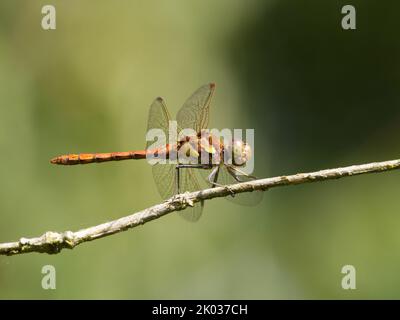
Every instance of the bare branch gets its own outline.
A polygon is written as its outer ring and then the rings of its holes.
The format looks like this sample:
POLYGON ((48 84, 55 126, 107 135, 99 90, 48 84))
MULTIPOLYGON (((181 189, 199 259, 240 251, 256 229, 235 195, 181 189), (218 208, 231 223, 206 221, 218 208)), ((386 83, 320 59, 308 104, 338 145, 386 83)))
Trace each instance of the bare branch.
POLYGON ((31 252, 54 254, 58 253, 65 248, 71 249, 82 243, 115 234, 146 223, 172 212, 182 210, 194 203, 220 197, 224 197, 245 192, 264 191, 274 187, 328 180, 368 173, 380 172, 398 169, 400 168, 400 160, 386 161, 318 171, 309 173, 301 173, 293 175, 254 180, 252 181, 230 185, 229 188, 223 187, 218 187, 177 195, 162 203, 125 217, 74 232, 68 231, 60 233, 48 231, 40 237, 32 238, 22 238, 18 241, 14 242, 0 244, 0 255, 12 255, 31 252))

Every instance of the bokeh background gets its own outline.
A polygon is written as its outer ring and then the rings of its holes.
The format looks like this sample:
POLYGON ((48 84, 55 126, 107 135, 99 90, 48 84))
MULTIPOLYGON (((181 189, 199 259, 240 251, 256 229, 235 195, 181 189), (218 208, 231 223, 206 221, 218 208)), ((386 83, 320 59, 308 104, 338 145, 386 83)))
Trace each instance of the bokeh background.
MULTIPOLYGON (((120 217, 158 203, 160 199, 147 162, 129 161, 86 166, 60 167, 49 165, 49 158, 63 153, 129 150, 144 147, 148 107, 156 96, 164 96, 173 115, 188 96, 202 84, 213 81, 218 84, 212 107, 211 127, 254 128, 256 133, 256 174, 262 177, 399 158, 400 19, 400 2, 351 0, 357 11, 357 30, 345 31, 341 28, 341 9, 348 1, 289 0, 153 1, 71 1, 1 0, 0 8, 0 243, 38 235, 48 230, 75 230, 120 217), (57 30, 44 32, 41 27, 41 6, 52 3, 57 9, 57 30)), ((0 298, 44 299, 79 298, 143 299, 170 298, 263 299, 400 298, 400 171, 277 189, 266 192, 263 202, 257 207, 240 207, 222 199, 207 202, 202 219, 197 223, 188 223, 173 213, 139 228, 79 246, 56 255, 31 254, 0 258, 0 298), (349 263, 357 269, 357 290, 341 289, 341 267, 349 263), (49 263, 57 269, 57 290, 43 290, 41 268, 49 263)))

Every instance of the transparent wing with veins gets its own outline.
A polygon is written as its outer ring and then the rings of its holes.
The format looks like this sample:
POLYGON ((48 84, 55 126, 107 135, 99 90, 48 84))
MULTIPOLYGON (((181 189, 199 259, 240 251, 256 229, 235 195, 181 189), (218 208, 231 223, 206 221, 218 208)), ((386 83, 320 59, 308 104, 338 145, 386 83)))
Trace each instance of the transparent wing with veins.
POLYGON ((203 129, 207 128, 209 120, 209 112, 210 104, 213 94, 215 90, 215 84, 211 83, 201 87, 192 94, 186 101, 179 111, 177 115, 178 128, 180 128, 180 130, 188 128, 193 129, 198 133, 203 129))
MULTIPOLYGON (((179 128, 190 128, 198 132, 208 124, 209 112, 209 106, 212 94, 214 90, 214 85, 210 84, 202 87, 195 92, 184 104, 178 113, 177 118, 179 128)), ((147 148, 150 146, 158 148, 163 148, 168 142, 168 129, 170 117, 163 99, 157 98, 150 107, 148 123, 148 130, 153 129, 161 129, 165 132, 166 141, 151 141, 147 143, 147 148)), ((155 164, 152 168, 153 176, 162 199, 166 199, 177 193, 176 184, 176 164, 155 164)), ((193 170, 189 168, 180 169, 180 180, 180 192, 195 191, 200 190, 200 186, 193 170)), ((191 221, 196 221, 200 218, 203 208, 203 203, 197 203, 193 206, 178 213, 185 219, 191 221)))
MULTIPOLYGON (((177 114, 178 130, 187 129, 192 129, 198 133, 203 129, 207 127, 209 119, 209 109, 212 96, 215 89, 215 84, 208 84, 201 87, 190 96, 183 105, 177 114)), ((196 176, 195 170, 191 168, 182 168, 180 171, 180 190, 184 192, 187 191, 196 191, 201 189, 200 185, 196 176)), ((187 220, 192 221, 197 221, 201 216, 203 208, 203 202, 194 204, 192 208, 179 212, 180 215, 187 220)))
POLYGON ((158 148, 163 148, 167 142, 168 144, 169 125, 170 117, 164 101, 161 97, 157 97, 153 102, 150 107, 148 118, 147 128, 147 132, 152 129, 161 129, 165 134, 165 140, 159 140, 155 142, 153 141, 147 141, 146 149, 152 146, 158 148))
MULTIPOLYGON (((158 97, 152 104, 149 111, 147 132, 152 129, 161 129, 165 134, 165 140, 149 141, 147 143, 146 149, 150 148, 156 148, 160 149, 164 148, 168 142, 169 124, 170 117, 163 99, 158 97)), ((159 193, 164 200, 169 198, 175 194, 175 186, 176 182, 175 171, 175 164, 158 164, 158 163, 152 166, 152 174, 159 193)))
MULTIPOLYGON (((185 192, 198 191, 200 190, 200 186, 197 179, 195 175, 194 169, 184 168, 186 169, 180 169, 180 188, 185 192)), ((204 202, 196 202, 194 206, 178 212, 178 214, 188 221, 194 222, 198 220, 201 216, 203 210, 204 202)))

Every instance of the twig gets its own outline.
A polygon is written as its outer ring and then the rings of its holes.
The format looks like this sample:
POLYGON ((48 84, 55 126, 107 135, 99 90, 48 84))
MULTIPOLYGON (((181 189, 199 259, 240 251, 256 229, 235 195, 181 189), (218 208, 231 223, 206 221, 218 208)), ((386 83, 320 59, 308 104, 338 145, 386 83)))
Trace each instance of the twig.
POLYGON ((293 175, 254 180, 252 181, 230 185, 229 188, 219 187, 177 195, 162 203, 125 217, 74 232, 68 231, 60 233, 48 231, 40 237, 32 238, 21 238, 19 241, 0 244, 0 255, 12 255, 31 252, 54 254, 58 253, 65 248, 71 249, 82 243, 115 234, 146 223, 152 220, 157 219, 171 212, 182 210, 194 203, 215 198, 229 196, 233 193, 234 194, 259 190, 265 191, 270 188, 281 186, 292 185, 340 178, 368 173, 380 172, 392 170, 400 168, 400 160, 386 161, 318 171, 309 173, 301 173, 293 175))

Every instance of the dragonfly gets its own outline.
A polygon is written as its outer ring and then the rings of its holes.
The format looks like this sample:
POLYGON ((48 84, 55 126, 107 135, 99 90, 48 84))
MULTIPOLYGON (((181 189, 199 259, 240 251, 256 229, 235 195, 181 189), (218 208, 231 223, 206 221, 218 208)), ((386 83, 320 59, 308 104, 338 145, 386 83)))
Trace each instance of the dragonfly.
MULTIPOLYGON (((231 184, 253 180, 255 177, 246 173, 241 169, 253 155, 251 146, 242 140, 233 140, 227 141, 212 135, 207 129, 209 121, 210 105, 215 89, 215 83, 209 83, 196 90, 185 102, 176 115, 177 128, 183 132, 189 128, 193 133, 189 135, 180 135, 174 143, 169 143, 170 125, 171 118, 167 109, 165 101, 160 97, 156 98, 150 106, 147 125, 147 132, 153 129, 160 130, 164 133, 165 139, 159 139, 156 144, 152 141, 147 141, 146 149, 122 152, 92 153, 69 154, 58 156, 50 160, 51 164, 66 165, 71 165, 97 163, 134 159, 146 159, 163 158, 169 160, 164 162, 160 161, 152 164, 152 174, 159 193, 163 199, 168 199, 176 194, 201 190, 199 180, 204 180, 213 187, 220 186, 228 188, 231 184), (186 157, 180 157, 183 153, 186 157), (205 157, 208 161, 204 162, 205 157)), ((257 205, 262 199, 263 192, 254 191, 249 193, 233 194, 225 199, 235 203, 248 206, 257 205)), ((201 201, 183 211, 179 211, 179 215, 190 221, 197 221, 203 213, 204 202, 201 201)))

